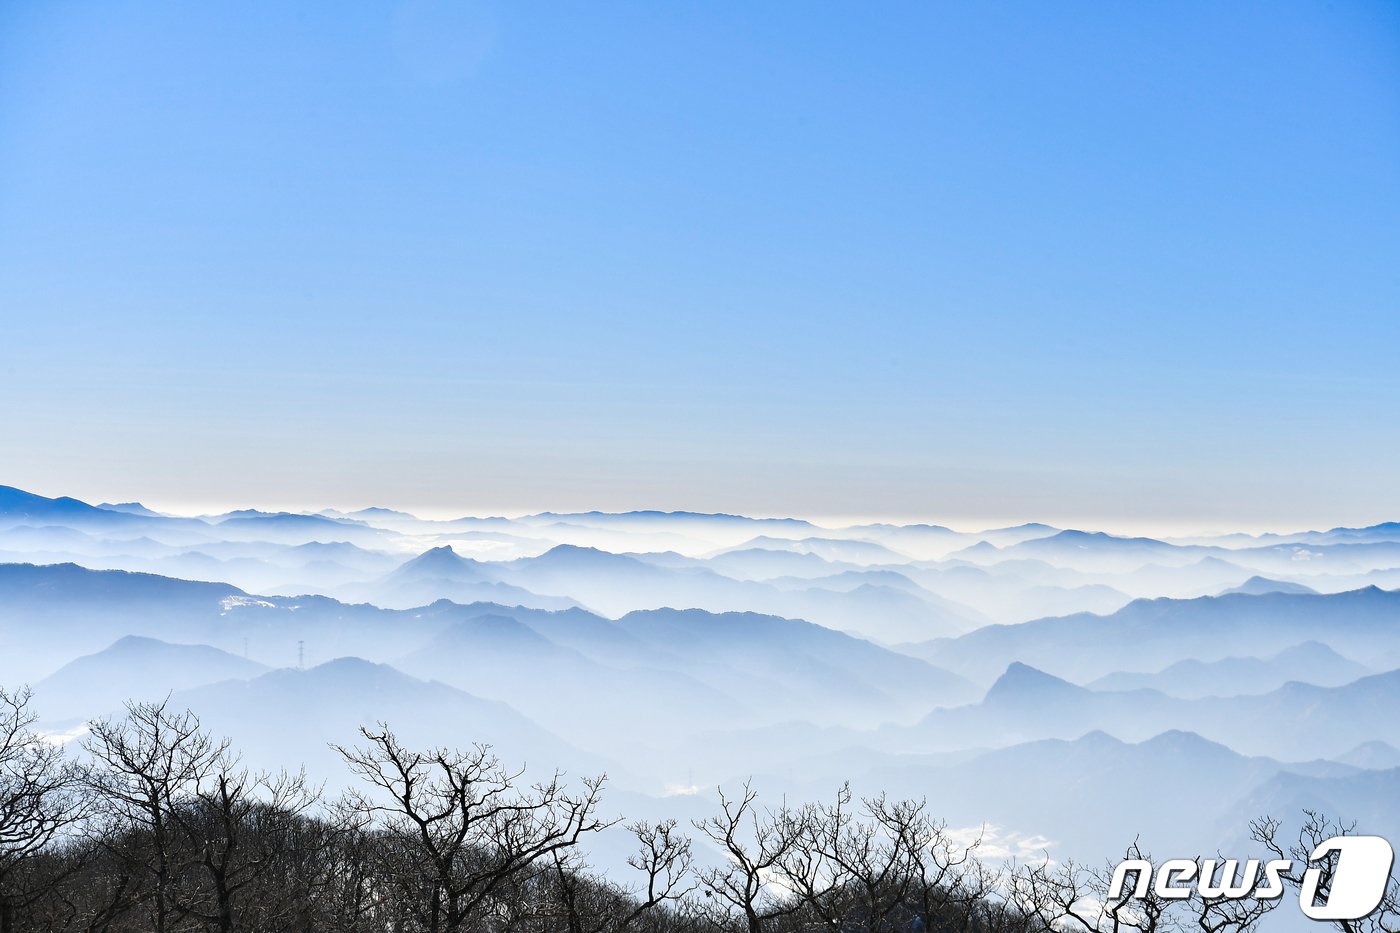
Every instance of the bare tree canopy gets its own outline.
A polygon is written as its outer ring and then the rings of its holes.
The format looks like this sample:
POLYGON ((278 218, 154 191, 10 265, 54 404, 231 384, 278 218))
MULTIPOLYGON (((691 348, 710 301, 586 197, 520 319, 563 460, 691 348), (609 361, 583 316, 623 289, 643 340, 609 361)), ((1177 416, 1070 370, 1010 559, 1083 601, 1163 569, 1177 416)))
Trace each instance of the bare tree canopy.
MULTIPOLYGON (((34 732, 28 692, 0 693, 0 932, 172 933, 266 931, 349 933, 896 933, 1176 933, 1252 933, 1278 901, 1201 895, 1165 898, 1135 883, 1114 892, 1114 863, 1096 868, 1044 859, 1020 865, 984 856, 981 839, 961 839, 931 814, 927 801, 857 796, 845 785, 826 801, 766 806, 751 785, 720 794, 717 812, 693 823, 700 839, 691 840, 674 819, 628 823, 602 815, 603 776, 570 780, 557 771, 532 780, 481 745, 465 750, 408 748, 385 723, 362 729, 362 745, 338 749, 358 782, 341 796, 329 799, 302 774, 245 768, 228 743, 205 732, 195 714, 160 703, 129 704, 124 715, 92 723, 79 757, 34 732), (633 851, 620 869, 604 875, 590 868, 585 843, 607 832, 630 835, 633 851)), ((1280 821, 1261 818, 1251 828, 1264 851, 1303 866, 1319 842, 1353 828, 1309 812, 1296 838, 1285 842, 1280 821)), ((1379 911, 1362 921, 1337 923, 1342 933, 1395 933, 1398 896, 1393 883, 1379 911)), ((1235 867, 1227 860, 1202 858, 1186 864, 1205 875, 1235 867)), ((1131 871, 1151 867, 1151 859, 1135 841, 1125 853, 1131 871)), ((1322 865, 1318 891, 1325 898, 1336 866, 1322 865)), ((1283 879, 1297 889, 1301 868, 1283 879)))

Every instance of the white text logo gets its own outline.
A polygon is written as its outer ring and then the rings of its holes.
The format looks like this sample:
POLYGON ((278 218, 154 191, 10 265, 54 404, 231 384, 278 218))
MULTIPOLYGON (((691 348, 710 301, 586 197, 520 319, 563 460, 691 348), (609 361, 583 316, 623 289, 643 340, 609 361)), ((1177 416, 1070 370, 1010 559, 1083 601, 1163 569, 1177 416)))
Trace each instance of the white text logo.
MULTIPOLYGON (((1114 872, 1108 894, 1111 901, 1122 897, 1129 875, 1135 876, 1131 897, 1144 899, 1151 892, 1165 900, 1187 899, 1195 893, 1206 899, 1238 899, 1249 897, 1264 900, 1277 899, 1284 894, 1284 882, 1294 868, 1292 860, 1280 859, 1263 862, 1253 859, 1245 861, 1242 873, 1237 859, 1170 859, 1155 867, 1144 859, 1130 859, 1119 864, 1114 872)), ((1317 845, 1309 855, 1309 863, 1326 860, 1332 865, 1323 903, 1318 903, 1325 870, 1318 866, 1307 867, 1298 882, 1300 907, 1305 915, 1316 920, 1357 920, 1375 911, 1384 897, 1394 858, 1392 846, 1380 836, 1347 835, 1330 838, 1317 845)))

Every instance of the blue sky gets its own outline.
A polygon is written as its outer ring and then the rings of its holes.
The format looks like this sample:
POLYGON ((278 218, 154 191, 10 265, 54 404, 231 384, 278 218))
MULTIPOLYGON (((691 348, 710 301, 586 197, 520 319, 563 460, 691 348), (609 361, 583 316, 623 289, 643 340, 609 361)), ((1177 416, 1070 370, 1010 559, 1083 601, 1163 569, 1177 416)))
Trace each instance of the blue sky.
POLYGON ((1285 527, 1400 518, 1400 6, 1390 3, 625 4, 17 3, 0 8, 0 482, 51 494, 146 500, 171 507, 391 505, 445 513, 648 507, 979 522, 1037 519, 1115 527, 1285 527))

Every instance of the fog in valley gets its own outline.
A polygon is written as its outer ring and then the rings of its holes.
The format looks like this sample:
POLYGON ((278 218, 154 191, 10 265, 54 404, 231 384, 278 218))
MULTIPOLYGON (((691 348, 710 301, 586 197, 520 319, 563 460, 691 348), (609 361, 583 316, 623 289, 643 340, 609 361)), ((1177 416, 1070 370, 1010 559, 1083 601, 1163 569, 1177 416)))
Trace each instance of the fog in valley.
MULTIPOLYGON (((794 519, 649 512, 426 520, 393 510, 164 516, 135 503, 94 505, 2 487, 0 499, 0 684, 13 694, 28 686, 35 730, 76 759, 92 753, 94 722, 120 722, 130 703, 161 703, 171 716, 187 710, 254 769, 305 769, 306 782, 337 792, 353 780, 344 754, 382 723, 405 748, 489 748, 504 763, 575 780, 606 774, 598 812, 692 829, 751 792, 759 805, 783 808, 860 797, 923 801, 951 840, 979 840, 978 859, 1040 866, 1119 859, 1133 843, 1162 857, 1258 854, 1256 817, 1277 816, 1289 831, 1311 810, 1395 840, 1400 831, 1400 524, 1167 541, 1032 524, 973 532, 929 524, 828 527, 794 519)), ((606 878, 626 873, 635 837, 612 825, 591 844, 591 862, 606 878)), ((695 864, 727 864, 717 840, 692 830, 695 864)))

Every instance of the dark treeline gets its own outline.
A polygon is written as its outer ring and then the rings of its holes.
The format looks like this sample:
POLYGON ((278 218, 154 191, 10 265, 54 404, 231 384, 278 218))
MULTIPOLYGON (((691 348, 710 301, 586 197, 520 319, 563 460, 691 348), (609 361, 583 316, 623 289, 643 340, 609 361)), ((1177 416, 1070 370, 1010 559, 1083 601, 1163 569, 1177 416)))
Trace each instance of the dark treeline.
MULTIPOLYGON (((622 823, 604 814, 602 778, 566 782, 559 773, 535 781, 505 766, 484 746, 467 751, 406 749, 387 727, 365 728, 359 746, 339 749, 357 783, 333 797, 298 773, 247 769, 230 746, 206 733, 192 713, 157 704, 131 704, 122 717, 95 722, 75 755, 37 735, 27 692, 0 692, 0 932, 334 931, 338 933, 504 933, 664 931, 679 933, 768 933, 886 931, 920 933, 1050 933, 1054 931, 1195 929, 1207 933, 1245 933, 1277 902, 1106 899, 1109 870, 1045 861, 1019 867, 979 858, 978 843, 957 844, 922 802, 856 798, 844 788, 830 802, 764 808, 749 787, 722 797, 714 815, 683 828, 673 821, 622 823), (587 842, 603 830, 631 833, 636 847, 625 871, 604 876, 587 865, 587 842)), ((1314 817, 1297 845, 1329 833, 1333 827, 1314 817)), ((1273 846, 1278 824, 1260 823, 1273 846)), ((1393 923, 1392 912, 1366 922, 1393 923)))

